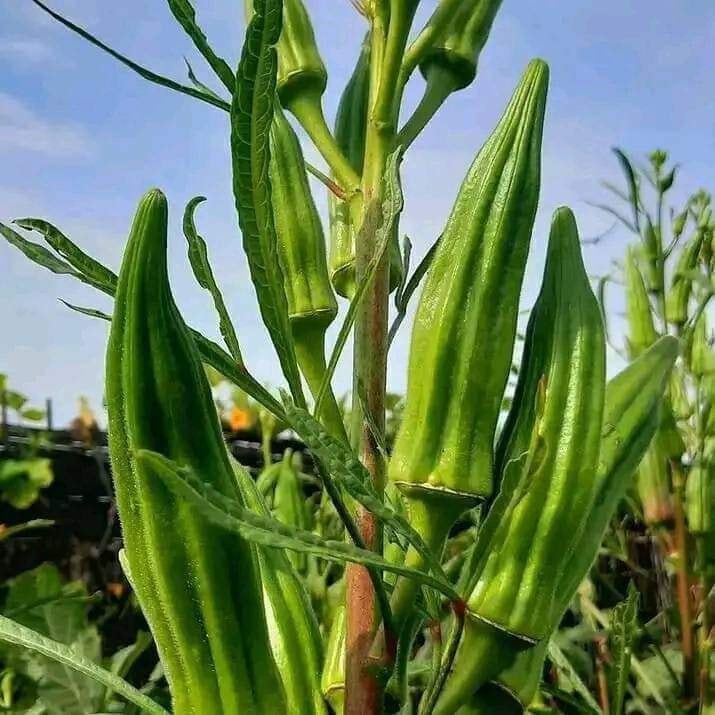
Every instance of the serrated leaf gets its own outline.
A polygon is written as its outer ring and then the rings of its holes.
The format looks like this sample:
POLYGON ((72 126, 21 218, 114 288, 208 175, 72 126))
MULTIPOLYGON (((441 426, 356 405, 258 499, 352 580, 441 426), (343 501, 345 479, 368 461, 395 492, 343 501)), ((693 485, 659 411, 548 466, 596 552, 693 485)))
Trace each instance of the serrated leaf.
POLYGON ((231 94, 235 86, 235 78, 233 72, 228 63, 214 52, 207 39, 197 22, 194 8, 189 0, 168 0, 171 12, 193 42, 195 46, 231 94))
POLYGON ((390 506, 382 501, 375 490, 369 473, 356 456, 348 447, 330 435, 317 420, 305 410, 298 407, 284 395, 284 407, 289 423, 310 450, 321 462, 332 477, 357 501, 397 533, 406 539, 424 559, 430 570, 446 584, 448 580, 438 560, 407 520, 390 506))
POLYGON ((236 88, 231 107, 231 150, 233 169, 233 187, 243 243, 262 318, 276 350, 283 371, 295 399, 301 405, 305 403, 290 327, 283 275, 277 254, 277 239, 273 217, 269 168, 270 153, 269 131, 273 115, 277 65, 275 44, 280 36, 282 0, 255 0, 253 15, 248 27, 237 74, 236 88))
MULTIPOLYGON (((367 290, 374 280, 377 271, 386 253, 396 220, 402 210, 404 203, 400 180, 399 169, 402 154, 402 150, 399 146, 386 160, 385 173, 383 179, 384 184, 383 201, 381 209, 382 222, 375 234, 376 251, 356 288, 355 292, 342 323, 325 372, 316 400, 314 413, 319 414, 343 349, 352 330, 358 309, 367 290)), ((358 234, 357 241, 365 240, 364 232, 371 219, 366 219, 358 234)), ((368 216, 372 213, 369 207, 364 215, 368 216)))
POLYGON ((219 328, 230 353, 239 364, 243 363, 238 339, 220 290, 217 284, 210 264, 206 242, 198 233, 194 219, 194 212, 199 203, 206 201, 205 197, 198 196, 191 199, 186 206, 183 219, 183 230, 188 246, 188 256, 194 275, 200 286, 209 292, 212 297, 216 311, 219 317, 219 328))
POLYGON ((612 657, 612 663, 609 669, 609 691, 611 695, 611 714, 616 715, 621 715, 629 679, 633 644, 638 631, 638 592, 631 581, 626 600, 618 604, 612 611, 611 622, 610 648, 612 657))
POLYGON ((34 218, 15 219, 15 224, 26 230, 36 231, 42 235, 48 244, 92 285, 99 290, 109 295, 114 295, 118 278, 113 272, 87 254, 57 228, 45 220, 34 218))
POLYGON ((244 538, 265 547, 280 548, 311 554, 338 563, 352 562, 405 576, 437 590, 451 598, 456 595, 451 588, 432 576, 416 569, 389 562, 377 553, 356 547, 346 542, 326 539, 312 532, 302 531, 286 525, 275 519, 257 514, 244 507, 235 500, 225 496, 204 482, 191 470, 157 453, 141 449, 136 456, 150 467, 179 495, 190 502, 204 517, 217 526, 239 534, 244 538))
MULTIPOLYGON (((31 650, 57 663, 63 667, 71 669, 109 688, 151 715, 168 715, 167 711, 122 679, 102 668, 90 659, 68 646, 46 637, 1 615, 0 617, 0 640, 31 650)), ((92 708, 84 713, 93 712, 92 708)))

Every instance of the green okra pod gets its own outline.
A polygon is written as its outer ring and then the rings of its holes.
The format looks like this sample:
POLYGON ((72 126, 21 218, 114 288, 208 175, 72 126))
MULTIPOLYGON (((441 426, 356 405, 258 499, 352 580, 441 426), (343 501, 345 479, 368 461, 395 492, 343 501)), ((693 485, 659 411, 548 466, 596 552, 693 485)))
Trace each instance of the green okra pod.
POLYGON ((208 712, 282 712, 284 707, 283 690, 270 648, 254 547, 244 540, 207 523, 190 505, 177 498, 147 464, 134 457, 139 450, 152 450, 188 466, 223 494, 240 500, 208 384, 194 341, 174 302, 167 276, 167 202, 161 191, 151 190, 141 199, 128 240, 119 277, 107 353, 106 390, 109 419, 109 445, 126 558, 139 601, 153 633, 172 694, 174 712, 181 715, 208 712))
MULTIPOLYGON (((389 480, 403 492, 412 524, 434 552, 440 552, 449 529, 461 510, 491 495, 493 488, 493 438, 512 359, 519 297, 539 192, 541 144, 549 68, 538 59, 528 66, 500 122, 475 159, 465 179, 426 277, 412 332, 405 409, 389 465, 389 480)), ((398 628, 409 612, 417 590, 413 581, 401 578, 392 597, 393 613, 398 628)), ((422 560, 412 548, 406 556, 406 564, 419 567, 422 560)))
MULTIPOLYGON (((270 172, 278 254, 285 280, 284 284, 291 330, 299 366, 313 395, 317 397, 325 371, 325 332, 337 315, 337 304, 328 275, 324 235, 321 221, 310 189, 303 155, 298 138, 281 109, 276 102, 270 134, 270 147, 271 151, 270 172)), ((324 402, 323 415, 328 429, 338 438, 346 439, 341 415, 331 394, 324 402)))
POLYGON ((637 252, 631 247, 627 252, 625 269, 626 289, 626 305, 628 332, 627 338, 628 352, 631 359, 636 357, 656 341, 658 335, 654 325, 652 309, 645 282, 638 263, 637 252))
MULTIPOLYGON (((292 452, 288 449, 283 458, 277 478, 273 501, 273 511, 276 518, 283 523, 301 530, 308 530, 308 521, 305 500, 297 473, 292 463, 292 452)), ((295 569, 302 573, 306 570, 306 553, 288 552, 288 558, 295 569)))
POLYGON ((511 419, 503 482, 510 490, 495 502, 481 530, 488 536, 468 589, 466 622, 455 662, 434 712, 451 713, 478 687, 509 664, 518 652, 546 637, 559 583, 585 529, 597 491, 596 477, 605 391, 605 340, 601 313, 584 268, 575 220, 570 210, 561 207, 554 215, 542 287, 529 321, 514 410, 520 410, 520 405, 537 404, 525 420, 511 419), (531 435, 526 450, 518 434, 523 430, 531 435))
MULTIPOLYGON (((660 425, 660 414, 670 375, 678 354, 678 341, 670 336, 664 336, 608 383, 606 390, 598 469, 596 474, 597 494, 584 530, 560 580, 549 621, 551 631, 557 628, 580 583, 587 575, 596 557, 609 523, 619 503, 631 486, 633 474, 660 425)), ((538 689, 548 644, 548 635, 535 646, 519 653, 511 666, 498 675, 494 685, 503 691, 502 698, 511 696, 519 705, 519 712, 530 705, 538 689)), ((472 701, 486 707, 494 695, 489 687, 483 695, 480 690, 472 701)))
POLYGON ((344 711, 345 685, 346 626, 346 608, 342 603, 336 611, 329 633, 325 659, 321 681, 322 694, 337 715, 342 715, 344 711))
MULTIPOLYGON (((458 4, 442 31, 435 33, 432 41, 425 51, 419 65, 421 72, 428 83, 440 83, 449 92, 465 88, 474 81, 477 71, 479 56, 485 45, 502 0, 475 0, 458 4)), ((427 31, 431 28, 428 22, 427 31)), ((439 13, 439 7, 434 14, 439 13)))
MULTIPOLYGON (((291 564, 290 553, 283 550, 257 547, 257 553, 271 646, 286 693, 286 713, 293 715, 325 715, 326 709, 322 696, 320 678, 323 665, 323 647, 319 627, 308 594, 300 577, 291 564)), ((248 508, 261 515, 268 516, 269 510, 251 475, 242 466, 233 463, 239 489, 248 508)))
POLYGON ((667 313, 668 321, 680 328, 685 324, 689 316, 688 310, 692 293, 693 282, 691 273, 696 269, 700 254, 704 236, 703 232, 697 231, 683 249, 679 257, 667 297, 667 313))
POLYGON ((477 156, 464 181, 426 278, 416 315, 411 341, 405 410, 390 463, 389 478, 407 494, 424 493, 453 495, 464 500, 465 505, 491 495, 493 487, 493 436, 510 367, 515 335, 518 302, 539 191, 541 142, 549 68, 540 60, 530 63, 499 124, 477 156))
POLYGON ((327 72, 317 46, 311 21, 302 0, 284 0, 282 30, 276 47, 278 66, 276 87, 282 105, 288 109, 297 97, 308 97, 312 100, 319 101, 325 90, 327 82, 327 72))
MULTIPOLYGON (((359 176, 363 172, 370 91, 370 64, 371 44, 369 33, 363 41, 356 65, 342 93, 336 115, 334 133, 336 142, 352 167, 359 176)), ((330 192, 328 196, 330 225, 330 245, 329 256, 330 276, 334 289, 339 295, 351 299, 356 289, 355 280, 356 240, 359 228, 356 224, 349 203, 330 192)), ((388 247, 390 267, 390 291, 394 290, 400 282, 402 270, 398 241, 396 232, 388 247)))

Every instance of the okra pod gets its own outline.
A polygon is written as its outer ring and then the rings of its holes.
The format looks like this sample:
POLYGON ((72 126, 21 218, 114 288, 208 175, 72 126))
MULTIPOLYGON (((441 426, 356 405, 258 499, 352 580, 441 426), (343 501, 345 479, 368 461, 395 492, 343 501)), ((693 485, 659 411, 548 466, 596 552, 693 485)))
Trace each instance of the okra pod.
POLYGON ((559 584, 583 533, 597 493, 596 479, 605 389, 605 338, 600 310, 583 264, 575 220, 570 210, 561 207, 554 215, 542 287, 530 318, 517 391, 519 402, 513 406, 533 404, 528 450, 523 451, 517 436, 523 421, 513 420, 503 484, 515 485, 502 504, 493 506, 482 528, 488 537, 469 589, 465 627, 452 670, 434 712, 451 713, 482 684, 509 665, 517 653, 547 636, 559 584))
POLYGON ((166 262, 167 234, 167 201, 159 190, 150 190, 140 202, 125 251, 118 282, 107 353, 106 389, 109 421, 109 446, 126 556, 136 592, 154 636, 171 691, 175 713, 182 715, 209 712, 282 712, 284 707, 283 691, 269 643, 259 575, 256 568, 254 547, 243 539, 208 523, 192 506, 174 495, 149 465, 134 456, 140 450, 152 450, 188 466, 227 497, 239 498, 210 390, 192 335, 178 312, 169 287, 166 262))

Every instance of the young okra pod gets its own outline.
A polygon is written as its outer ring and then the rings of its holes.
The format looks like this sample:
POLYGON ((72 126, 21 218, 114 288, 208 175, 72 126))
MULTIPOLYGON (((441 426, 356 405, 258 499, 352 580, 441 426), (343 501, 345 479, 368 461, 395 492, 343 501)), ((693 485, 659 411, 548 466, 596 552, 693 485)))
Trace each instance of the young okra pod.
POLYGON ((530 318, 513 411, 519 411, 522 405, 537 405, 522 419, 509 420, 503 484, 515 485, 496 501, 482 527, 486 540, 471 579, 464 630, 452 670, 435 710, 438 714, 453 712, 474 690, 510 663, 518 652, 548 636, 549 622, 561 578, 586 526, 597 490, 596 478, 605 390, 605 339, 600 309, 593 293, 582 260, 576 224, 571 211, 562 207, 554 215, 542 288, 530 318), (519 433, 530 433, 528 449, 524 450, 519 433))
MULTIPOLYGON (((587 575, 596 557, 609 523, 618 505, 630 487, 633 475, 660 423, 660 413, 670 374, 678 354, 678 341, 670 336, 664 336, 607 384, 606 390, 598 469, 596 474, 597 494, 584 530, 559 582, 549 622, 551 631, 557 628, 580 583, 587 575)), ((519 653, 511 666, 499 674, 494 684, 477 693, 472 702, 474 706, 480 704, 484 713, 489 712, 486 707, 497 696, 493 691, 495 686, 503 692, 498 695, 503 701, 501 712, 520 712, 530 705, 537 691, 547 650, 548 636, 535 646, 519 653), (515 702, 509 703, 510 696, 515 702)))
POLYGON ((627 251, 625 276, 626 280, 626 305, 628 332, 627 341, 629 357, 633 359, 655 342, 658 336, 654 325, 652 309, 645 282, 639 267, 636 250, 631 248, 627 251))
POLYGON ((667 297, 667 313, 668 321, 680 329, 686 323, 689 314, 688 310, 693 287, 692 273, 697 267, 704 236, 703 232, 697 231, 681 252, 667 297))
POLYGON ((410 350, 405 410, 390 463, 389 477, 407 495, 441 495, 454 497, 465 505, 490 496, 493 488, 493 436, 510 367, 515 336, 518 302, 539 192, 541 142, 548 78, 547 65, 538 59, 530 64, 498 125, 477 156, 464 181, 427 276, 415 317, 410 350))
MULTIPOLYGON (((500 122, 475 159, 463 183, 426 279, 414 322, 409 360, 406 405, 389 466, 389 480, 403 492, 412 524, 434 551, 440 552, 448 531, 461 510, 490 496, 493 489, 493 438, 511 363, 520 291, 539 192, 541 143, 549 69, 540 59, 530 63, 500 122)), ((408 613, 417 589, 413 581, 400 579, 393 595, 393 610, 397 626, 408 613)), ((421 566, 420 556, 411 548, 405 558, 408 565, 421 566)))
POLYGON ((148 191, 139 205, 122 261, 107 352, 106 389, 109 420, 109 446, 126 556, 135 590, 153 634, 172 694, 175 714, 183 715, 205 712, 283 712, 283 691, 269 643, 259 575, 256 569, 254 547, 240 537, 209 524, 191 505, 176 497, 148 464, 135 456, 139 450, 154 450, 190 468, 227 497, 240 500, 206 377, 192 337, 173 300, 167 276, 167 202, 160 190, 148 191))
MULTIPOLYGON (((322 696, 320 679, 323 662, 323 648, 319 627, 305 587, 289 558, 291 553, 280 549, 257 547, 257 556, 262 585, 271 646, 286 693, 286 712, 290 715, 325 715, 326 709, 322 696)), ((248 472, 238 464, 234 464, 238 487, 248 508, 263 516, 269 516, 269 511, 256 483, 248 472)))
MULTIPOLYGON (((269 168, 272 191, 278 255, 285 279, 284 284, 292 335, 299 366, 313 395, 317 397, 326 367, 325 358, 325 332, 337 315, 337 304, 328 275, 324 235, 321 221, 310 189, 303 155, 298 138, 280 107, 276 102, 270 134, 271 159, 269 168)), ((346 439, 342 418, 331 394, 324 403, 323 414, 327 427, 335 437, 346 439)))

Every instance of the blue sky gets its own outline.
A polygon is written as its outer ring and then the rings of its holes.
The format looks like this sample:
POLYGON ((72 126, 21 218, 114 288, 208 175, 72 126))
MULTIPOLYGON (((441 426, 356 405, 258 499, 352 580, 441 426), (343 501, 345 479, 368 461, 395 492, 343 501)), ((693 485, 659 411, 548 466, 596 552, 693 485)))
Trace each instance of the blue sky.
MULTIPOLYGON (((617 144, 640 156, 656 147, 665 147, 682 167, 674 202, 701 186, 715 188, 715 85, 712 61, 715 13, 713 0, 606 0, 565 3, 561 0, 505 0, 483 55, 476 83, 453 97, 411 149, 403 166, 407 202, 402 224, 420 257, 443 226, 464 172, 501 112, 528 60, 539 55, 551 64, 551 86, 545 134, 541 201, 523 300, 529 306, 538 287, 550 215, 560 203, 574 208, 584 237, 608 230, 611 221, 586 203, 606 198, 599 180, 620 178, 609 148, 617 144)), ((179 223, 186 200, 199 193, 209 198, 196 214, 200 230, 207 239, 216 274, 233 315, 250 368, 259 378, 276 384, 277 363, 255 312, 255 300, 241 248, 231 193, 226 116, 220 111, 146 83, 45 16, 28 0, 13 0, 0 5, 0 221, 26 216, 46 217, 107 264, 117 268, 135 204, 147 187, 159 186, 168 194, 171 210, 170 266, 174 290, 186 318, 211 336, 219 336, 209 297, 192 282, 179 223)), ((0 372, 9 373, 11 384, 37 402, 52 396, 58 422, 67 422, 74 412, 78 394, 87 395, 96 409, 101 404, 106 324, 68 312, 56 298, 109 310, 108 301, 86 288, 40 270, 7 245, 0 245, 0 372)), ((126 54, 162 73, 184 80, 184 54, 205 81, 211 78, 162 1, 51 0, 51 5, 126 54)), ((323 57, 331 72, 325 110, 332 120, 338 96, 352 66, 364 27, 348 0, 307 0, 323 57)), ((238 0, 195 0, 200 22, 217 50, 234 64, 242 44, 243 17, 238 0)), ((588 269, 595 274, 604 274, 630 237, 616 230, 605 241, 584 250, 588 269)), ((398 337, 391 355, 389 387, 404 390, 409 327, 398 337)), ((338 369, 337 390, 349 388, 349 358, 338 369)), ((406 98, 412 105, 421 94, 421 80, 415 79, 406 98)), ((422 0, 418 27, 435 2, 422 0)), ((324 191, 315 187, 322 208, 324 191)), ((309 146, 307 156, 321 164, 309 146)))

